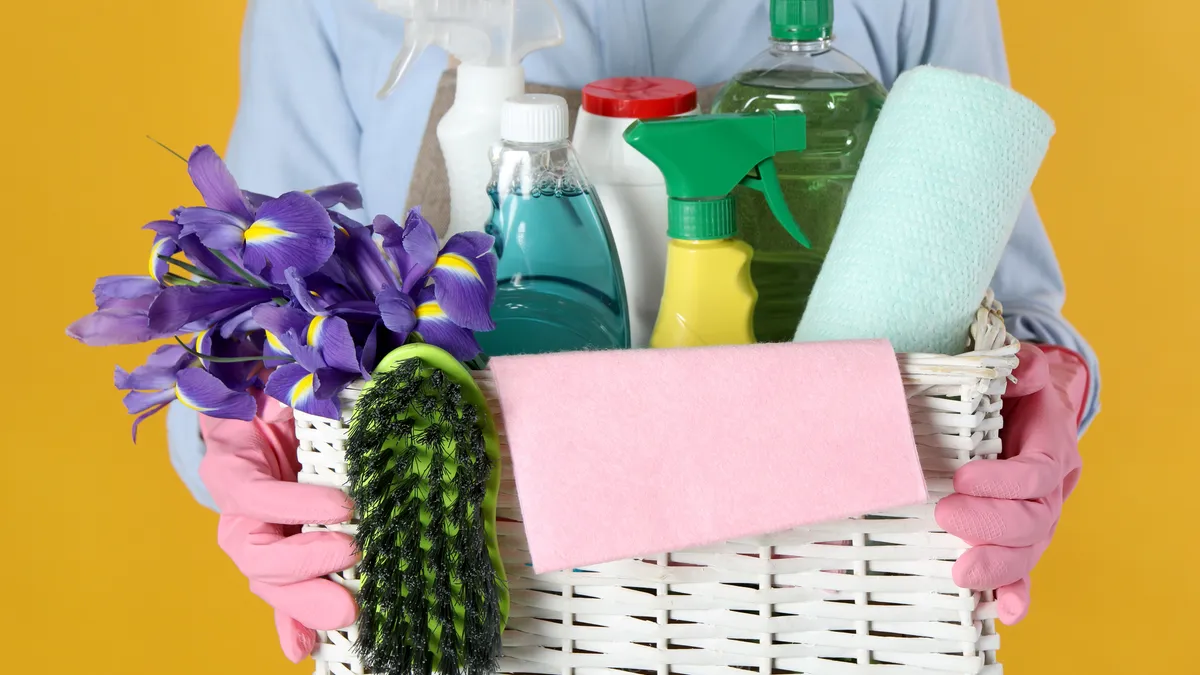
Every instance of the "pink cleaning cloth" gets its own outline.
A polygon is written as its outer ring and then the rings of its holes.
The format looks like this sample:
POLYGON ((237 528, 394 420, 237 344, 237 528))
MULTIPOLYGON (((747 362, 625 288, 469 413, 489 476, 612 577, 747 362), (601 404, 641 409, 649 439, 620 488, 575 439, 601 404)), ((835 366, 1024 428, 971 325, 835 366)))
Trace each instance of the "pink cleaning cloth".
POLYGON ((928 499, 895 354, 886 340, 689 349, 591 352, 493 359, 491 363, 498 387, 520 503, 535 572, 542 573, 696 547, 922 503, 928 499))

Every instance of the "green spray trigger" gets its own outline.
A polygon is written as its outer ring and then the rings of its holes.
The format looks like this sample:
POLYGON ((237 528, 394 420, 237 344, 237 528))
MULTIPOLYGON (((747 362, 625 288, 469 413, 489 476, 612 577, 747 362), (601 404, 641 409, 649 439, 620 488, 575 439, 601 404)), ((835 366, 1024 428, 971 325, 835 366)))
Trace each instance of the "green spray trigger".
POLYGON ((761 192, 775 217, 794 239, 806 247, 812 246, 786 205, 774 159, 778 153, 806 150, 806 117, 800 113, 770 111, 761 113, 709 115, 660 119, 635 122, 625 133, 625 140, 662 170, 669 199, 669 237, 683 240, 708 240, 732 238, 736 233, 734 199, 730 194, 739 184, 761 192))
POLYGON ((773 158, 765 161, 758 165, 757 169, 759 178, 748 176, 740 183, 744 186, 757 190, 763 194, 770 209, 780 223, 796 241, 806 248, 811 248, 811 243, 794 218, 786 203, 779 180, 777 169, 773 158))

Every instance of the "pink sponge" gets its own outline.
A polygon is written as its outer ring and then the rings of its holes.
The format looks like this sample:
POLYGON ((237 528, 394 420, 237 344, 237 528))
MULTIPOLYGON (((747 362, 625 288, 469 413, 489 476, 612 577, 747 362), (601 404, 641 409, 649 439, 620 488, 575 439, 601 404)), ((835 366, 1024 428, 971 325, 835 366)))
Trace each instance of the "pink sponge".
POLYGON ((886 340, 665 350, 591 352, 494 359, 491 364, 499 390, 524 523, 536 572, 554 571, 706 545, 926 502, 927 496, 895 354, 886 340))

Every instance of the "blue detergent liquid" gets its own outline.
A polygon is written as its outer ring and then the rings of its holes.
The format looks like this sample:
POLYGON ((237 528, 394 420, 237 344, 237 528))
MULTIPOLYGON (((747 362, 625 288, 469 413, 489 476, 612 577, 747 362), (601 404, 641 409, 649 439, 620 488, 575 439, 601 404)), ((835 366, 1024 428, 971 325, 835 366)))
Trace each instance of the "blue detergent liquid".
POLYGON ((497 295, 492 314, 497 329, 476 336, 488 356, 498 356, 628 348, 630 344, 627 302, 619 265, 606 220, 591 191, 566 192, 550 187, 527 194, 511 193, 501 198, 494 188, 489 191, 495 211, 485 230, 496 238, 496 251, 499 258, 497 295))

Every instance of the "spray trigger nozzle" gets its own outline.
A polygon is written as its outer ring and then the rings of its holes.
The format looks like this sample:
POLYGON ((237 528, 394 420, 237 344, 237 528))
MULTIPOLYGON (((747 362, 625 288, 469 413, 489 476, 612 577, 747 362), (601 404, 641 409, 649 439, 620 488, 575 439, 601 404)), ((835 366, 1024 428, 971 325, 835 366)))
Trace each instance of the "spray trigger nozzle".
POLYGON ((387 81, 379 94, 382 99, 391 93, 423 52, 431 46, 438 46, 463 64, 490 67, 516 67, 530 52, 562 44, 564 35, 561 18, 552 0, 374 0, 380 10, 404 18, 405 46, 394 62, 387 81))
POLYGON ((797 242, 806 248, 811 248, 811 243, 799 226, 785 200, 778 175, 777 167, 773 158, 769 158, 756 166, 757 177, 748 175, 740 184, 763 194, 769 208, 779 222, 797 242))

